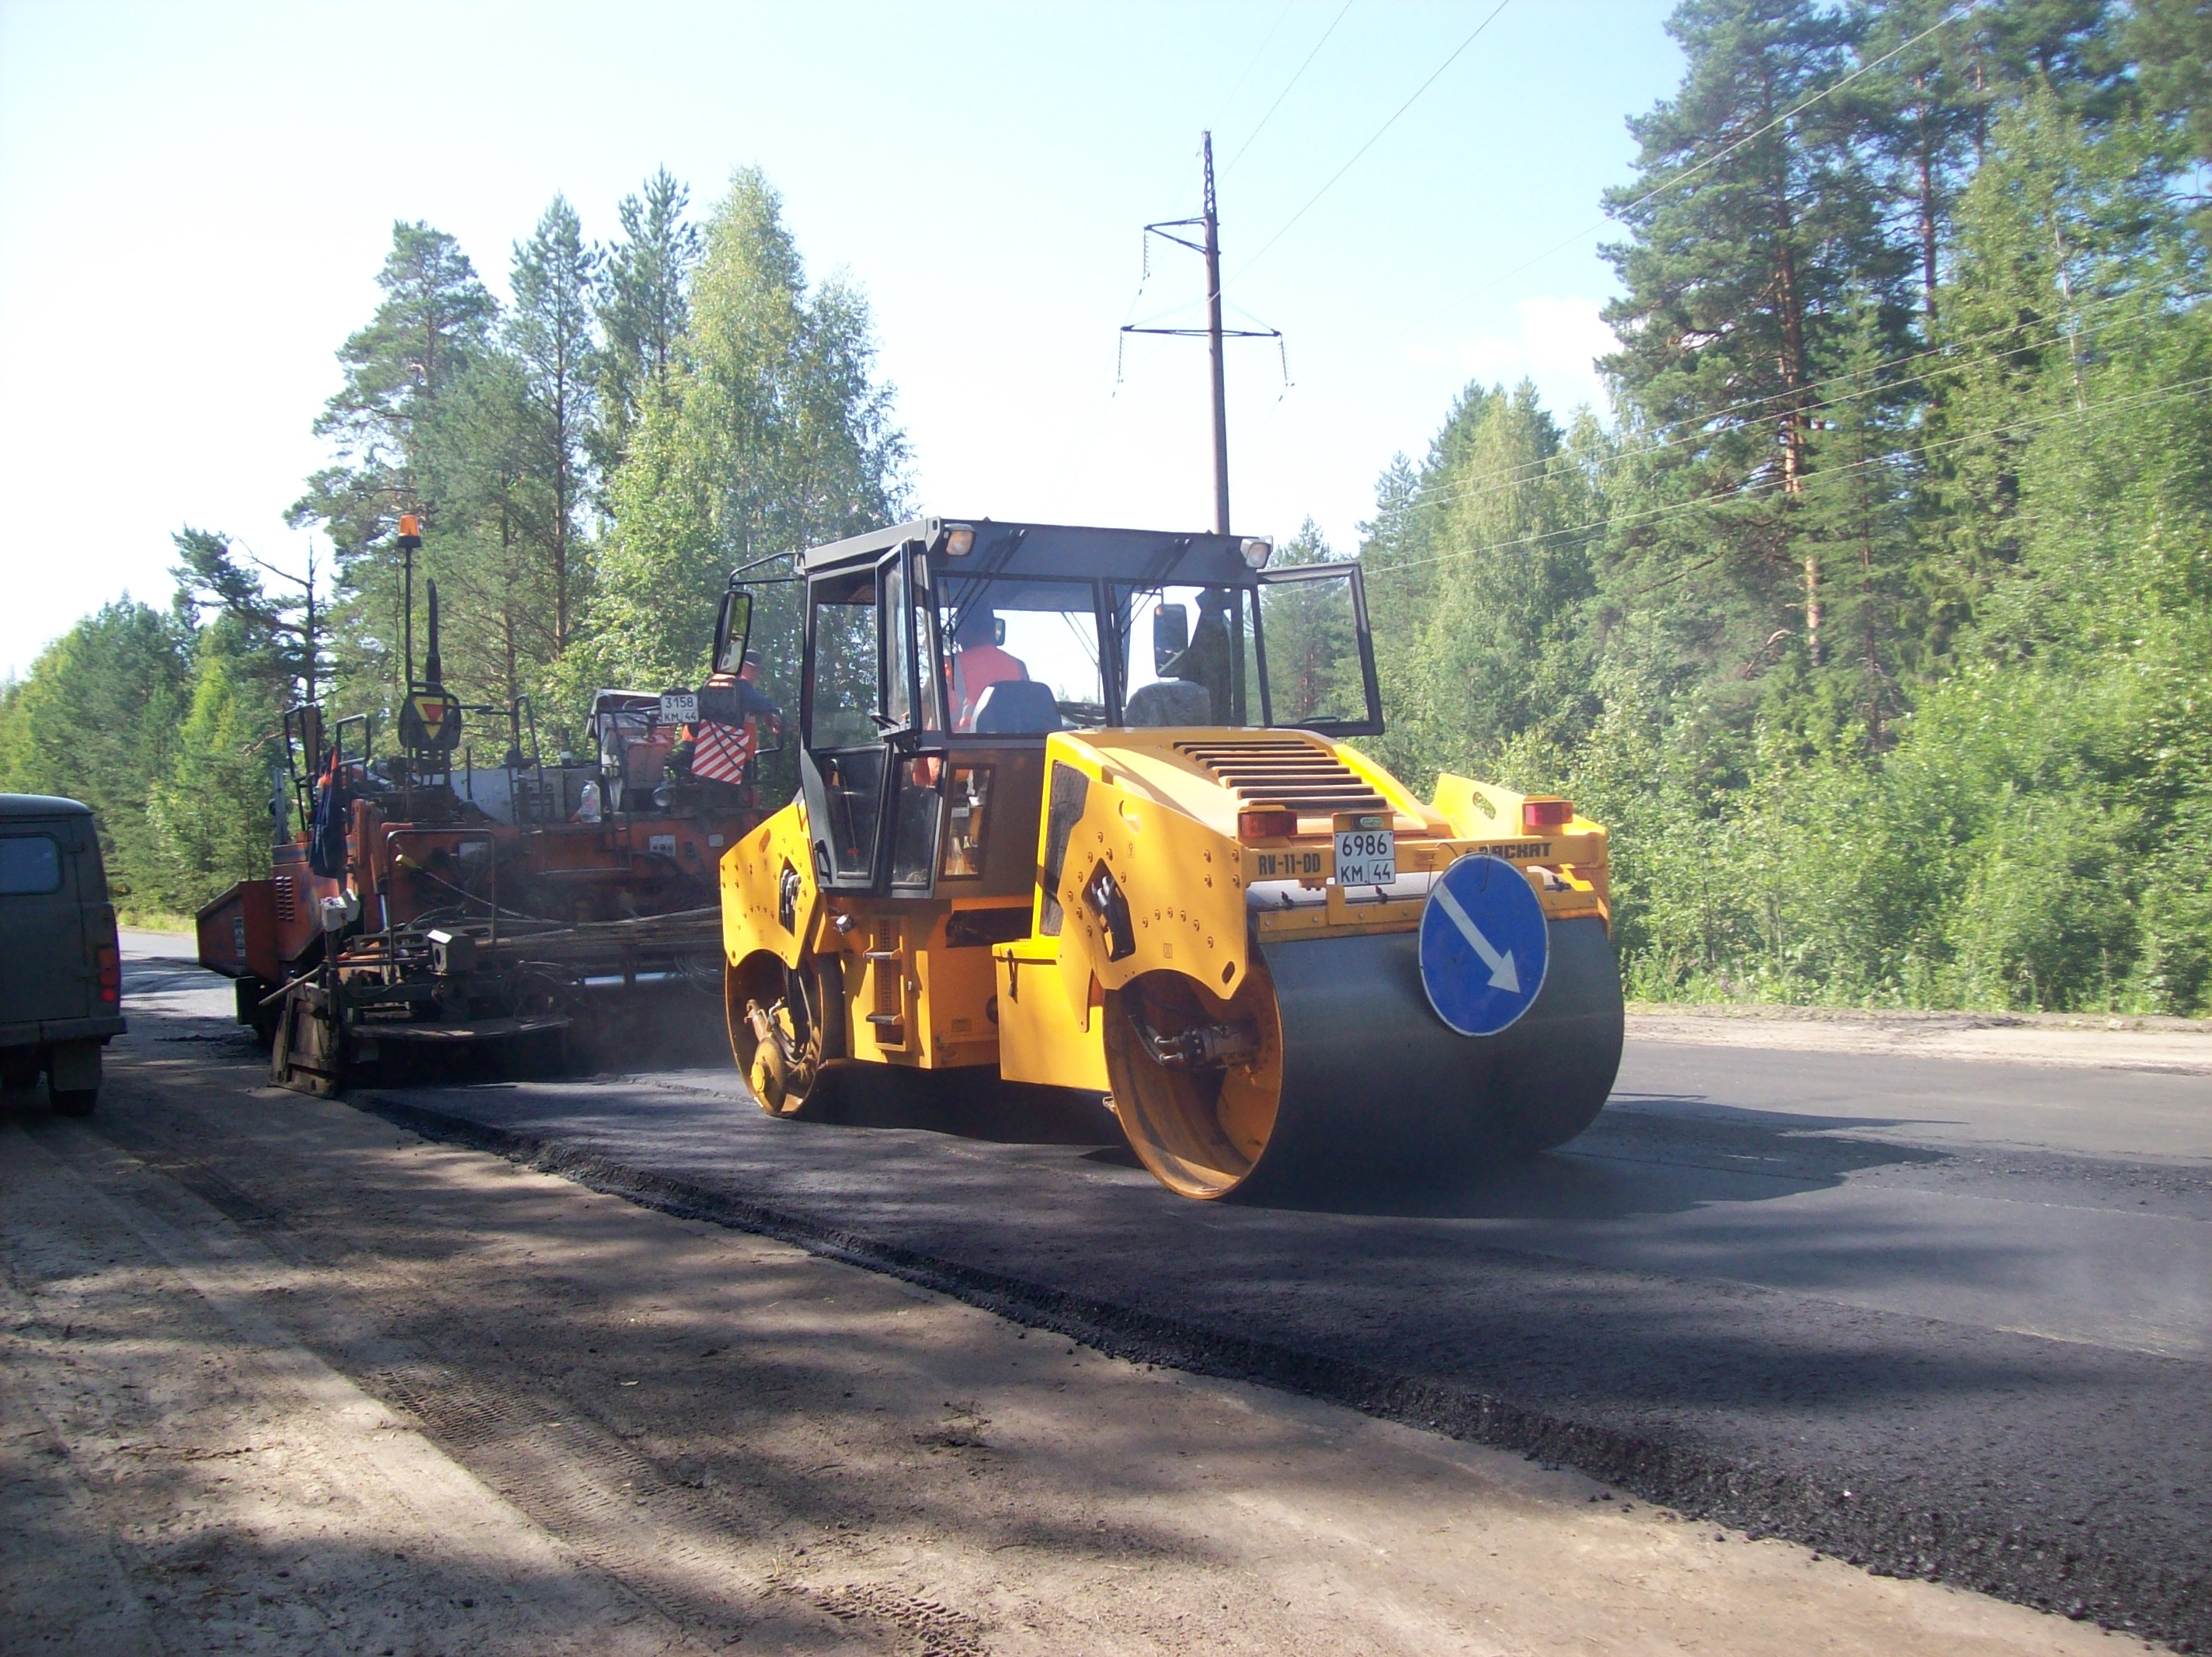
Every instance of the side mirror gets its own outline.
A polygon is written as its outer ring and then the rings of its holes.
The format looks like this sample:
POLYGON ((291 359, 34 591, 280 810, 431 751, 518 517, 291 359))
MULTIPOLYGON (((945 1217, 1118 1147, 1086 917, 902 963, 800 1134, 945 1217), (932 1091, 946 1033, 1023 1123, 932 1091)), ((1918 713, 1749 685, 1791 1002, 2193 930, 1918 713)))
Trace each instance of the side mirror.
POLYGON ((732 589, 725 593, 716 625, 712 659, 712 672, 735 675, 741 670, 749 640, 752 601, 751 593, 743 589, 732 589))
POLYGON ((1006 636, 1006 624, 1004 617, 994 617, 994 644, 1000 646, 1005 646, 1006 636))
POLYGON ((1158 676, 1165 676, 1170 665, 1188 649, 1189 642, 1189 614, 1182 604, 1162 599, 1155 610, 1153 621, 1154 673, 1158 676))

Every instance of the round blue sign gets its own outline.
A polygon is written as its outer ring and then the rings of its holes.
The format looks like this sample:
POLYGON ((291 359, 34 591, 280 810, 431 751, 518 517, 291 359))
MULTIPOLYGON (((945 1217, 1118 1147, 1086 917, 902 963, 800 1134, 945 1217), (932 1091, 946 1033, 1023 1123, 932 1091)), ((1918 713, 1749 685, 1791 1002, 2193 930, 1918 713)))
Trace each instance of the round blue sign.
POLYGON ((1541 989, 1548 963, 1548 930, 1540 901, 1521 870, 1504 859, 1486 853, 1468 853, 1456 859, 1435 883, 1426 901, 1419 932, 1419 962, 1423 986, 1434 1011, 1450 1029, 1469 1036, 1494 1035, 1510 1026, 1528 1009, 1541 989))

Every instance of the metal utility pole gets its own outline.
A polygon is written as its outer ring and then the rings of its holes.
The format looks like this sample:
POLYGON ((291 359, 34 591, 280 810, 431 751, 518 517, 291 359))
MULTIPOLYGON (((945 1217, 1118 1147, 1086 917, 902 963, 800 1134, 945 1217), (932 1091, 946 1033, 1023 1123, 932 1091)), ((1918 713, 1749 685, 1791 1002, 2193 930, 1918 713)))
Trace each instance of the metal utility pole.
POLYGON ((1210 130, 1203 135, 1204 182, 1203 202, 1204 254, 1208 292, 1212 428, 1217 533, 1228 535, 1231 525, 1225 408, 1225 387, 1218 210, 1210 130))
POLYGON ((1211 132, 1203 133, 1203 210, 1198 217, 1147 224, 1144 230, 1203 255, 1206 268, 1208 318, 1205 330, 1125 325, 1121 332, 1188 337, 1205 336, 1210 349, 1212 450, 1216 531, 1226 535, 1231 526, 1225 404, 1224 340, 1231 338, 1282 338, 1280 331, 1273 329, 1228 329, 1224 326, 1218 217, 1211 132), (1203 240, 1194 241, 1175 232, 1194 227, 1201 229, 1203 240))

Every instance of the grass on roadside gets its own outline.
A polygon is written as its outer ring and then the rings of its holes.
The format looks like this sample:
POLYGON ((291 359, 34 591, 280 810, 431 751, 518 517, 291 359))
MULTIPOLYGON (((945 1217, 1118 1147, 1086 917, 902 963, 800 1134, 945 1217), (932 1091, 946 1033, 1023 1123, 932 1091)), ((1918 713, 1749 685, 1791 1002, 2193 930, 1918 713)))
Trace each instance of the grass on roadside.
POLYGON ((191 935, 196 932, 195 919, 190 915, 159 909, 119 907, 116 913, 119 930, 191 935))

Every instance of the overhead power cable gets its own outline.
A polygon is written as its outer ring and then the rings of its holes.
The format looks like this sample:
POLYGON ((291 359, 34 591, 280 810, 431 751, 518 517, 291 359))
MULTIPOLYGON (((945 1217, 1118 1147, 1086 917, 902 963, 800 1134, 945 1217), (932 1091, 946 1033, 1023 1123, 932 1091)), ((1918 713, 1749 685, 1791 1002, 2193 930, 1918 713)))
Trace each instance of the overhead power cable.
POLYGON ((1345 0, 1345 3, 1337 13, 1314 46, 1221 172, 1225 178, 1250 148, 1273 114, 1295 87, 1349 11, 1356 0, 1345 0))
MULTIPOLYGON (((1784 480, 1753 483, 1729 494, 1700 497, 1626 514, 1608 514, 1578 524, 1382 566, 1364 573, 1370 583, 1391 579, 1406 571, 1462 559, 1478 551, 1504 551, 1533 545, 1557 537, 1650 522, 1691 511, 1709 511, 1771 495, 1784 489, 1784 480)), ((1966 433, 1920 450, 1920 453, 1938 452, 1972 442, 2038 428, 2117 408, 2152 406, 2212 387, 2212 373, 2024 420, 1966 433)), ((1913 452, 1893 450, 1869 459, 1813 473, 1802 481, 1806 490, 1906 458, 1913 452)))
POLYGON ((1498 3, 1329 179, 1272 236, 1223 283, 1224 289, 1255 265, 1421 97, 1504 9, 1510 0, 1498 0, 1498 3))
POLYGON ((1285 3, 1270 28, 1266 33, 1224 100, 1224 112, 1233 106, 1238 94, 1266 54, 1267 49, 1297 3, 1297 0, 1285 0, 1285 3))
POLYGON ((1886 53, 1809 97, 1771 121, 1704 160, 1668 179, 1623 208, 1619 215, 1607 215, 1521 264, 1475 286, 1466 296, 1471 298, 1516 276, 1559 252, 1606 228, 1608 218, 1624 217, 1667 191, 1699 174, 1951 24, 1973 14, 1985 0, 1968 0, 1966 3, 1886 53))

